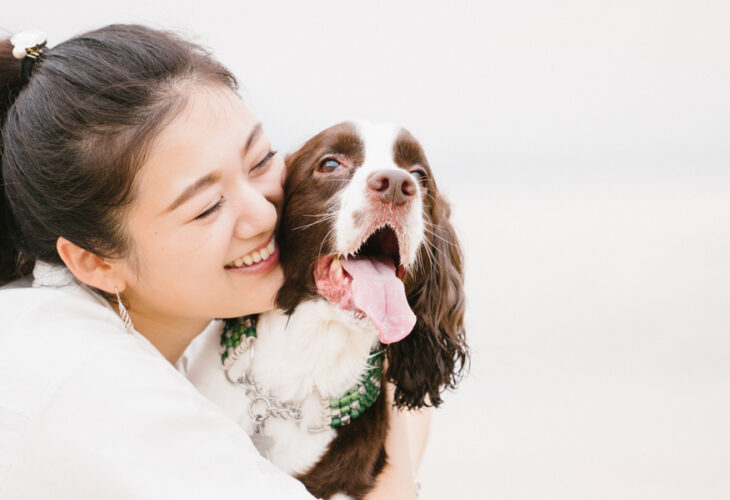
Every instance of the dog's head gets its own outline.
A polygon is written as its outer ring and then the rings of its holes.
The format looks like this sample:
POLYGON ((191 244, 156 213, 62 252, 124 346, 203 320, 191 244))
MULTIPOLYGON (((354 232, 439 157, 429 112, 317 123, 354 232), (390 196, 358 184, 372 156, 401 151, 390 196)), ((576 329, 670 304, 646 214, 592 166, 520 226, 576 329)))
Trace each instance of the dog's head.
POLYGON ((388 350, 388 378, 396 384, 396 405, 410 407, 441 404, 441 389, 454 386, 468 358, 463 326, 464 305, 462 255, 457 238, 449 221, 450 208, 439 193, 421 145, 408 131, 400 127, 359 122, 345 122, 324 130, 287 158, 286 200, 277 238, 281 249, 281 261, 286 280, 277 297, 278 306, 290 313, 301 301, 321 295, 357 317, 366 316, 375 323, 388 350))

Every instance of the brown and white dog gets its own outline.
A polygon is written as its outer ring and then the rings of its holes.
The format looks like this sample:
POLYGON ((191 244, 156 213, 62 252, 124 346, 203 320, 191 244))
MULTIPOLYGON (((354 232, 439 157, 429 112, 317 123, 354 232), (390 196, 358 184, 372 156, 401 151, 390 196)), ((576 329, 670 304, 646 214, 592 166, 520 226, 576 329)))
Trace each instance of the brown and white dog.
POLYGON ((300 479, 315 497, 360 498, 369 491, 386 460, 384 442, 388 426, 388 415, 383 392, 362 415, 337 429, 322 424, 328 401, 350 391, 368 368, 372 350, 384 343, 386 368, 382 378, 395 384, 395 402, 398 407, 415 408, 442 403, 441 391, 454 387, 468 358, 463 326, 464 306, 462 254, 449 218, 450 208, 439 193, 420 143, 406 130, 397 126, 348 121, 324 130, 287 158, 286 199, 277 238, 286 282, 277 296, 278 309, 259 316, 254 346, 241 345, 221 370, 218 338, 206 339, 188 369, 188 376, 198 389, 221 407, 250 434, 276 466, 300 479))

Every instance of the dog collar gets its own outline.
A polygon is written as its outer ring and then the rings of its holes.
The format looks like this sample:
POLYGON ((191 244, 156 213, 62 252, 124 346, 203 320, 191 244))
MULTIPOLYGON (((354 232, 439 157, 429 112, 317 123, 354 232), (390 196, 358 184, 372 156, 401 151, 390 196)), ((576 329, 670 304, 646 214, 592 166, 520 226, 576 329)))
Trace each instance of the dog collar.
MULTIPOLYGON (((323 400, 324 411, 323 426, 335 428, 348 425, 357 418, 375 402, 380 393, 384 354, 382 347, 379 343, 377 348, 370 353, 368 367, 353 387, 343 395, 338 398, 323 400)), ((259 315, 251 315, 238 318, 225 320, 224 330, 221 335, 219 352, 224 370, 228 370, 239 357, 253 346, 256 338, 256 325, 259 315)), ((266 401, 266 413, 263 420, 270 416, 293 415, 301 414, 299 407, 284 403, 279 403, 272 396, 261 393, 251 375, 247 374, 238 381, 253 388, 253 403, 257 399, 266 401)), ((253 358, 253 349, 250 354, 253 358)))

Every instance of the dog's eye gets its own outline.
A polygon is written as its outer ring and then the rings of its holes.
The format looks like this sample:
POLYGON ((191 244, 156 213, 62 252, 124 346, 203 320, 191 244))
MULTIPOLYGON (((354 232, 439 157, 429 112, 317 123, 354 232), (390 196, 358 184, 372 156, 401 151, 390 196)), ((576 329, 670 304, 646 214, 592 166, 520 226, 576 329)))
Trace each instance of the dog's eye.
POLYGON ((337 170, 342 167, 342 164, 337 160, 333 158, 327 158, 322 161, 319 166, 319 171, 325 173, 331 173, 337 170))
POLYGON ((418 182, 423 183, 427 180, 427 175, 425 171, 421 169, 415 169, 411 171, 410 172, 410 173, 418 182))

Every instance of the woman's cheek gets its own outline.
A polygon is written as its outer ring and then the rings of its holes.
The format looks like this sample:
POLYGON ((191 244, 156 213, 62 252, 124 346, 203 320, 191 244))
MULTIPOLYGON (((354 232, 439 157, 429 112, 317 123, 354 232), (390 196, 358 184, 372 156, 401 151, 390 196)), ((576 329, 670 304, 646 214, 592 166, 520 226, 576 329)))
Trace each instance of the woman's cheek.
POLYGON ((223 207, 215 220, 202 227, 194 237, 189 236, 190 240, 195 241, 196 248, 194 252, 198 253, 201 258, 217 260, 226 259, 231 251, 231 247, 232 241, 235 237, 235 229, 237 220, 234 212, 225 209, 229 207, 223 207))
POLYGON ((276 158, 278 160, 274 168, 267 172, 267 178, 263 180, 267 184, 263 188, 265 191, 265 196, 277 206, 277 211, 284 198, 284 185, 286 178, 286 168, 283 160, 278 157, 278 154, 276 158))

